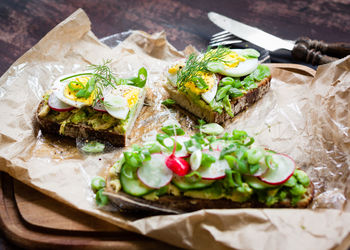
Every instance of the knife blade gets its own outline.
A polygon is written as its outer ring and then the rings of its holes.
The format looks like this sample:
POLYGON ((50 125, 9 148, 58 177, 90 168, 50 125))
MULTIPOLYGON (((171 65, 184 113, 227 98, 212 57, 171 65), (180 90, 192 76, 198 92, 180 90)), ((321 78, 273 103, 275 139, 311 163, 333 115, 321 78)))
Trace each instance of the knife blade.
POLYGON ((286 40, 277 37, 259 29, 237 21, 214 12, 209 12, 208 17, 214 24, 238 37, 269 51, 275 51, 281 49, 286 49, 292 52, 292 56, 296 59, 305 61, 315 65, 327 63, 339 59, 337 58, 328 56, 322 54, 327 54, 341 58, 350 54, 350 43, 339 43, 327 44, 321 41, 312 40, 307 38, 300 38, 296 41, 286 40))
POLYGON ((270 51, 274 51, 279 49, 283 49, 292 50, 294 46, 294 41, 284 40, 280 38, 263 31, 259 29, 234 20, 214 12, 209 12, 208 15, 209 19, 215 24, 221 28, 231 33, 236 36, 256 45, 270 51))

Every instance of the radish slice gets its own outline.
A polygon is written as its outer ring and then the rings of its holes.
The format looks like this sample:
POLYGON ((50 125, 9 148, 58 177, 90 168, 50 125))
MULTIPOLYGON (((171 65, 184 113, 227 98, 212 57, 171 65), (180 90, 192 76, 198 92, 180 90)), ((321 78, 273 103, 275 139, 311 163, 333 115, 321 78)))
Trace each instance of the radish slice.
POLYGON ((56 93, 52 93, 49 98, 48 100, 48 104, 51 109, 57 111, 61 112, 73 110, 76 107, 74 107, 63 102, 59 99, 57 97, 55 94, 56 93))
POLYGON ((282 184, 288 180, 293 174, 295 170, 295 163, 293 159, 286 155, 282 154, 273 154, 272 156, 273 160, 277 165, 277 167, 273 169, 269 168, 266 173, 265 173, 259 177, 258 178, 262 181, 268 184, 274 185, 278 185, 282 184))
POLYGON ((107 110, 105 108, 104 104, 99 101, 97 101, 93 107, 94 110, 101 112, 107 112, 107 110))
POLYGON ((160 188, 169 184, 173 176, 173 172, 167 167, 165 163, 167 156, 162 154, 152 154, 151 156, 151 160, 149 161, 145 161, 142 166, 138 169, 137 174, 138 177, 141 182, 145 185, 151 188, 156 188, 156 189, 160 188))
POLYGON ((225 171, 226 169, 230 169, 229 165, 225 159, 223 160, 219 160, 220 155, 220 151, 208 151, 207 154, 215 157, 216 161, 214 163, 213 162, 209 168, 205 168, 203 167, 198 169, 197 171, 201 174, 202 178, 202 179, 209 180, 220 179, 225 177, 226 176, 225 171))
POLYGON ((264 158, 260 159, 259 163, 260 167, 258 171, 254 174, 253 175, 253 176, 258 177, 266 173, 269 168, 268 167, 265 162, 265 157, 262 157, 264 158))

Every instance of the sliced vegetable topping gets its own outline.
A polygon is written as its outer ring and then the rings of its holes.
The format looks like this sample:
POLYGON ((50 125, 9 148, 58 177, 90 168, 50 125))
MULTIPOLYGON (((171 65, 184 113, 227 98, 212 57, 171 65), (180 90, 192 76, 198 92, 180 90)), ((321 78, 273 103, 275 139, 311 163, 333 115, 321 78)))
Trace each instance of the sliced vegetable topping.
POLYGON ((295 163, 289 156, 281 154, 273 154, 272 157, 273 160, 276 164, 275 168, 269 168, 266 173, 260 176, 259 178, 264 182, 268 184, 274 185, 278 185, 282 184, 288 180, 293 174, 295 169, 295 163))
POLYGON ((166 164, 165 165, 167 156, 161 154, 153 154, 152 156, 151 154, 151 158, 149 161, 145 161, 142 166, 138 169, 137 174, 138 178, 142 181, 142 183, 151 188, 155 188, 157 189, 167 185, 171 180, 173 176, 173 172, 168 168, 166 164))
MULTIPOLYGON (((200 132, 190 137, 184 136, 170 136, 166 134, 157 134, 157 142, 148 142, 142 147, 133 144, 132 150, 124 153, 120 176, 120 181, 123 189, 126 193, 136 196, 144 196, 151 197, 177 192, 184 192, 184 195, 194 195, 199 198, 202 191, 204 197, 226 197, 235 201, 244 201, 254 194, 259 201, 270 205, 288 198, 294 204, 301 199, 310 183, 309 179, 306 173, 300 170, 295 170, 295 163, 289 156, 261 148, 251 146, 255 140, 244 131, 234 130, 231 135, 227 133, 220 137, 209 135, 204 135, 205 125, 201 122, 199 128, 200 132), (189 157, 180 157, 175 154, 183 149, 189 157), (153 190, 159 190, 156 194, 153 190), (171 148, 172 153, 168 155, 171 148)), ((95 186, 102 186, 97 179, 95 186)), ((163 131, 167 132, 172 131, 165 127, 163 131)), ((171 129, 180 129, 175 126, 171 129)))
POLYGON ((72 110, 76 107, 74 107, 63 102, 59 99, 57 97, 55 93, 53 93, 49 96, 48 103, 49 107, 54 110, 56 111, 63 112, 72 110))

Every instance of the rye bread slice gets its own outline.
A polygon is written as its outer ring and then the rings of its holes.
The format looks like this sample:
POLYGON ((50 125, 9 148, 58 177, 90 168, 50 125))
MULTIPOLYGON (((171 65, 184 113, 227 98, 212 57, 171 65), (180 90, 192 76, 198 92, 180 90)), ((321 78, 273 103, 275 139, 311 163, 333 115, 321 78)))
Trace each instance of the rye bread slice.
POLYGON ((36 112, 36 119, 38 123, 41 130, 45 133, 54 134, 72 138, 81 138, 93 140, 106 141, 117 147, 123 147, 127 146, 128 137, 131 132, 135 122, 143 106, 144 101, 145 97, 145 89, 140 94, 136 109, 133 118, 132 116, 127 125, 125 134, 121 134, 117 132, 108 130, 95 130, 92 126, 85 124, 77 124, 69 123, 65 125, 64 130, 64 135, 59 133, 60 128, 61 124, 54 122, 39 115, 41 111, 45 104, 44 99, 39 105, 36 112))
POLYGON ((119 208, 123 211, 133 213, 151 213, 155 214, 160 213, 173 214, 177 214, 186 212, 190 212, 202 209, 221 209, 244 208, 306 208, 312 202, 314 194, 314 187, 311 182, 307 191, 299 202, 294 205, 293 206, 289 198, 282 202, 275 203, 274 205, 270 206, 260 202, 256 198, 245 202, 235 202, 224 198, 211 200, 212 199, 202 199, 183 196, 164 195, 155 201, 146 200, 142 198, 132 196, 120 191, 116 193, 109 191, 105 192, 112 204, 119 208))
MULTIPOLYGON (((171 99, 175 100, 177 105, 198 117, 210 123, 217 123, 222 124, 227 121, 232 119, 232 117, 224 111, 220 114, 217 112, 200 106, 193 102, 189 96, 179 91, 174 87, 170 84, 166 84, 165 88, 169 94, 171 99)), ((234 114, 235 115, 244 110, 256 102, 265 95, 268 91, 270 87, 271 76, 264 79, 257 84, 257 88, 252 89, 242 96, 231 99, 231 107, 234 114)))

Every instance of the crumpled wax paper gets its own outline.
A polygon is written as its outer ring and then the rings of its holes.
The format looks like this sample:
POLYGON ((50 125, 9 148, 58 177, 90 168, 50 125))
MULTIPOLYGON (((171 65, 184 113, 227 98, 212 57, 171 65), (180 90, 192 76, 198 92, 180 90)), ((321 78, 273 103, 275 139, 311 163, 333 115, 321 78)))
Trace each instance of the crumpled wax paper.
POLYGON ((315 185, 315 199, 310 209, 236 209, 204 210, 178 215, 159 216, 137 219, 116 212, 98 209, 94 201, 94 195, 90 188, 90 181, 95 176, 105 173, 121 153, 122 149, 101 155, 82 155, 71 140, 42 135, 35 122, 35 113, 42 96, 58 76, 85 69, 89 63, 100 64, 105 59, 112 59, 111 68, 122 77, 134 75, 141 66, 146 67, 149 74, 147 96, 144 107, 134 127, 129 144, 138 143, 155 135, 162 125, 170 119, 177 120, 190 133, 196 122, 176 110, 167 110, 159 103, 168 97, 162 86, 165 80, 164 72, 170 64, 184 55, 168 43, 163 32, 151 35, 140 31, 134 31, 124 42, 112 49, 100 42, 90 30, 90 22, 83 10, 79 9, 45 36, 42 40, 15 62, 0 79, 0 170, 44 193, 73 207, 129 230, 143 234, 179 247, 207 249, 211 248, 222 249, 230 248, 245 249, 317 249, 344 248, 349 241, 350 219, 348 200, 349 196, 349 137, 350 57, 319 67, 314 78, 310 70, 296 65, 283 66, 270 64, 273 78, 270 91, 259 101, 226 125, 226 130, 243 129, 255 137, 257 144, 291 155, 299 166, 309 173, 315 185))

